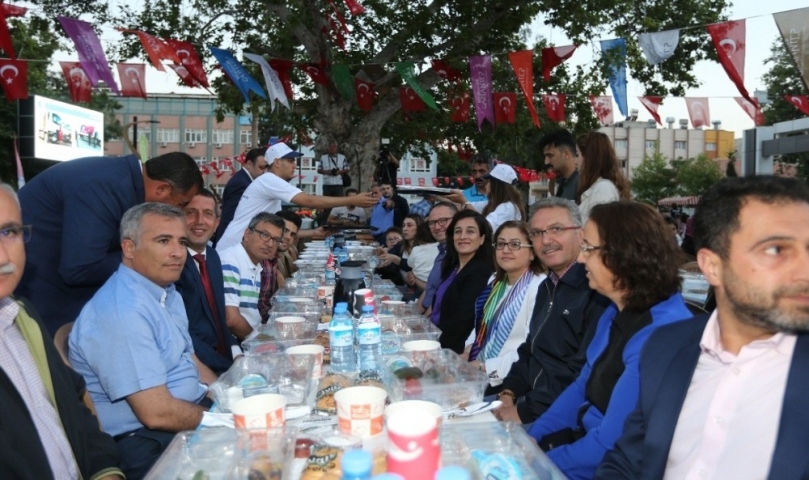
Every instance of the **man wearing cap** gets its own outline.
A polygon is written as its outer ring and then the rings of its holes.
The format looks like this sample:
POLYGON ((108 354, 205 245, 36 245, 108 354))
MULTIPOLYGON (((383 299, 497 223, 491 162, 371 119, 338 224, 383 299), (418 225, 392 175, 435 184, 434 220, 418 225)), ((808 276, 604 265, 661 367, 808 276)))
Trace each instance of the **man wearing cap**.
POLYGON ((284 143, 280 142, 268 147, 265 158, 269 166, 268 173, 257 178, 247 187, 237 208, 233 220, 217 244, 217 250, 221 251, 240 243, 244 232, 252 218, 260 212, 274 212, 281 210, 283 202, 292 203, 306 208, 323 209, 353 205, 364 208, 372 206, 378 201, 368 193, 349 197, 328 197, 306 194, 288 182, 295 177, 297 167, 296 160, 302 154, 293 150, 284 143))
POLYGON ((487 201, 488 185, 488 180, 484 177, 489 174, 491 170, 490 161, 482 155, 477 155, 472 159, 471 166, 472 164, 471 175, 474 180, 474 184, 469 189, 462 190, 467 202, 478 202, 487 201))
POLYGON ((468 202, 465 198, 462 191, 456 190, 450 195, 443 197, 447 201, 451 201, 463 205, 463 209, 473 209, 485 215, 494 232, 505 222, 513 220, 520 221, 525 220, 525 210, 522 199, 519 193, 513 186, 517 181, 517 175, 513 168, 506 164, 500 163, 493 168, 490 173, 482 177, 488 181, 488 200, 479 202, 468 202))
POLYGON ((223 235, 225 231, 234 217, 235 211, 244 192, 254 179, 265 173, 269 167, 265 158, 265 148, 254 148, 247 152, 242 168, 232 176, 226 185, 222 197, 222 210, 219 224, 214 237, 214 245, 223 235))

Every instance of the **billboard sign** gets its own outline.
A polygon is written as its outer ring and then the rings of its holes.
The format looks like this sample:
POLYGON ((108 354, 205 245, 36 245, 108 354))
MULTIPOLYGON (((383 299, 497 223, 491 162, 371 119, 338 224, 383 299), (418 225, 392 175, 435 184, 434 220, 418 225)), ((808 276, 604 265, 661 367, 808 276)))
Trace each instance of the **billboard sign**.
POLYGON ((33 100, 34 106, 33 116, 34 122, 34 158, 58 161, 64 161, 78 158, 103 155, 104 121, 104 113, 39 96, 35 96, 33 100))

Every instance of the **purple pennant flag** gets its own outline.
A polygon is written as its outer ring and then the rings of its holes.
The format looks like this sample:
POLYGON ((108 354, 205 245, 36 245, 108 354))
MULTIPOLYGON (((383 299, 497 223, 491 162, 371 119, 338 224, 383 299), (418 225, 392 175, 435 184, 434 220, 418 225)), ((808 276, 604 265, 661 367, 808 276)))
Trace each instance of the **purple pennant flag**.
POLYGON ((492 100, 492 81, 491 56, 486 55, 470 57, 469 62, 475 109, 478 127, 481 131, 483 121, 488 120, 491 126, 494 126, 494 121, 495 115, 492 100))
POLYGON ((67 34, 74 43, 78 54, 80 63, 91 83, 94 87, 101 79, 114 92, 120 96, 119 90, 107 61, 105 53, 97 36, 89 23, 76 19, 60 16, 58 20, 67 34))

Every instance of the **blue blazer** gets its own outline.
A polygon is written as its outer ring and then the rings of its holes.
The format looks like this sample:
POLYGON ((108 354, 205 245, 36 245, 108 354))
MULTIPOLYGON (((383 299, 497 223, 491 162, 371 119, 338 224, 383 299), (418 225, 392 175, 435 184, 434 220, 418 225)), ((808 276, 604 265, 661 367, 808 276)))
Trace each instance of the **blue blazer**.
POLYGON ((31 239, 26 245, 27 256, 24 274, 14 294, 27 298, 39 313, 51 336, 61 326, 75 320, 83 307, 118 268, 121 262, 121 253, 119 229, 121 218, 128 209, 145 201, 144 185, 140 161, 133 155, 121 157, 90 157, 63 162, 47 169, 30 180, 19 192, 23 224, 34 226, 31 239))
MULTIPOLYGON (((649 339, 641 357, 641 387, 638 405, 627 419, 623 435, 607 455, 597 471, 595 478, 606 479, 659 479, 663 477, 676 425, 701 352, 699 345, 709 316, 705 315, 660 329, 649 339)), ((809 475, 809 410, 806 405, 809 394, 809 384, 806 380, 809 369, 809 333, 802 333, 798 336, 788 376, 776 442, 768 478, 774 480, 808 479, 809 475)))
POLYGON ((205 294, 200 275, 196 262, 192 256, 188 255, 180 278, 175 285, 183 300, 188 318, 188 328, 195 352, 200 361, 211 369, 218 375, 228 370, 233 362, 231 346, 236 344, 235 338, 230 334, 226 322, 224 299, 224 287, 222 269, 220 258, 215 249, 206 247, 206 261, 216 301, 220 325, 225 337, 226 355, 221 355, 216 351, 216 347, 218 338, 213 315, 205 294))
POLYGON ((220 222, 215 234, 213 241, 215 245, 222 236, 228 226, 233 220, 237 206, 245 190, 253 182, 246 170, 242 168, 232 176, 226 185, 222 197, 222 212, 220 222))

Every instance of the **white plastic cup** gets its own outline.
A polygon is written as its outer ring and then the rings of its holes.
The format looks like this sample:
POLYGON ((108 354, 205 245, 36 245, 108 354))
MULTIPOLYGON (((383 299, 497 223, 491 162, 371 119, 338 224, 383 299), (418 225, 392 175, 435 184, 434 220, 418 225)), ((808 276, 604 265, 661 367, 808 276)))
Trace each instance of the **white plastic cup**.
POLYGON ((336 404, 339 428, 342 432, 362 438, 374 436, 382 432, 385 404, 387 397, 387 392, 381 388, 369 386, 355 386, 338 391, 334 396, 336 404))
POLYGON ((232 410, 234 418, 234 424, 237 429, 272 428, 285 426, 285 409, 287 401, 284 396, 277 394, 260 394, 240 400, 232 406, 232 410))
POLYGON ((429 340, 414 340, 412 341, 404 342, 402 345, 402 350, 409 352, 421 352, 432 351, 441 349, 441 345, 439 341, 429 340))
POLYGON ((440 425, 443 419, 443 410, 441 406, 433 402, 418 400, 405 400, 390 404, 385 409, 384 415, 386 423, 386 425, 391 416, 403 411, 410 412, 417 410, 426 412, 436 418, 436 422, 440 425))
POLYGON ((323 360, 325 349, 325 347, 321 345, 311 344, 303 345, 290 347, 286 349, 287 355, 294 356, 300 356, 307 355, 314 356, 315 360, 312 371, 312 379, 320 379, 323 375, 323 360))
POLYGON ((303 323, 307 320, 303 317, 297 316, 281 316, 275 318, 276 325, 279 332, 283 335, 293 335, 302 332, 303 328, 303 323))

